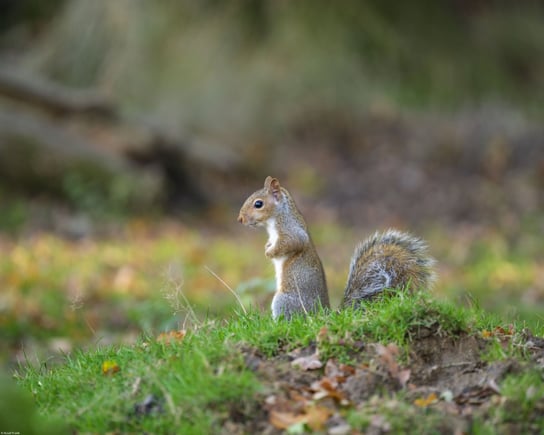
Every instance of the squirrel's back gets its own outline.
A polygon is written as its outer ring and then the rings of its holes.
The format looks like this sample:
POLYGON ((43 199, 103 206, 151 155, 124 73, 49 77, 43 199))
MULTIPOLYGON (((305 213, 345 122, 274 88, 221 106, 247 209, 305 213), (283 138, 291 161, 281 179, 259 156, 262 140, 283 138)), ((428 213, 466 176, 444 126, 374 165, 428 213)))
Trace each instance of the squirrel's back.
POLYGON ((403 232, 392 230, 388 230, 382 233, 378 232, 357 246, 351 261, 348 279, 341 307, 357 306, 364 300, 370 299, 389 288, 406 288, 410 290, 415 290, 428 288, 434 279, 434 274, 432 268, 434 261, 427 253, 427 245, 420 239, 403 232))

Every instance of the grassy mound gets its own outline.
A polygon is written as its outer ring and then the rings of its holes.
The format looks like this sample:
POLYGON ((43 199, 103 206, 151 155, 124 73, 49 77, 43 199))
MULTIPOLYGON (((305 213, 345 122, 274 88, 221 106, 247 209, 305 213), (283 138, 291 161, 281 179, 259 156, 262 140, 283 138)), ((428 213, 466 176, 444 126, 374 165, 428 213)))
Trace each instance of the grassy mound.
POLYGON ((67 356, 65 364, 51 369, 45 364, 38 368, 21 367, 17 375, 19 383, 32 393, 41 413, 63 419, 71 429, 80 432, 145 431, 155 433, 207 433, 287 430, 292 433, 332 429, 344 434, 351 430, 399 430, 417 433, 459 430, 484 434, 490 430, 528 432, 543 430, 544 384, 542 377, 544 341, 515 325, 507 327, 476 309, 466 309, 434 300, 425 294, 409 296, 402 292, 368 306, 365 311, 324 312, 314 317, 274 322, 268 314, 252 312, 223 321, 208 321, 187 329, 144 338, 132 346, 106 347, 67 356))

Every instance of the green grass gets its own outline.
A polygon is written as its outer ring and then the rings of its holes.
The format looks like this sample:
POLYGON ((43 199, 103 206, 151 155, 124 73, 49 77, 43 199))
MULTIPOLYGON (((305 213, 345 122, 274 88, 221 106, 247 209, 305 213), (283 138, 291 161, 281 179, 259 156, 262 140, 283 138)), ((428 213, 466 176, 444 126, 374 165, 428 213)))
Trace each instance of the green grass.
POLYGON ((524 431, 528 432, 542 430, 544 427, 544 383, 543 374, 541 369, 531 369, 525 373, 508 376, 502 384, 502 393, 505 398, 503 405, 494 410, 493 417, 497 420, 506 424, 516 423, 521 425, 524 431))
POLYGON ((133 346, 110 347, 88 352, 78 352, 67 358, 65 364, 50 371, 41 368, 28 370, 20 382, 31 391, 43 413, 62 416, 70 425, 80 431, 100 433, 119 430, 124 432, 147 431, 155 433, 165 433, 175 427, 183 433, 206 433, 212 428, 219 428, 221 419, 229 415, 232 408, 244 410, 244 405, 259 388, 252 373, 244 368, 242 356, 235 349, 225 344, 226 335, 210 325, 194 332, 190 332, 182 342, 166 344, 153 339, 142 341, 133 346), (150 395, 154 396, 160 409, 147 416, 135 414, 135 406, 150 395), (115 364, 121 369, 115 374, 103 374, 102 367, 107 360, 115 364))
MULTIPOLYGON (((238 314, 227 320, 211 320, 188 330, 185 338, 168 343, 149 337, 140 339, 136 345, 103 347, 87 352, 79 351, 67 356, 63 365, 50 368, 44 363, 39 367, 20 367, 17 377, 20 384, 33 395, 41 413, 61 419, 78 432, 110 432, 114 431, 163 433, 173 430, 184 433, 208 433, 218 431, 224 421, 233 415, 249 420, 259 407, 259 393, 263 390, 255 374, 246 367, 241 348, 249 346, 270 357, 316 342, 321 359, 336 358, 349 362, 356 341, 388 343, 392 341, 408 347, 411 335, 418 327, 434 325, 443 335, 453 335, 469 331, 479 334, 489 320, 481 318, 478 311, 459 308, 449 303, 437 301, 424 294, 409 296, 402 294, 378 302, 363 313, 359 311, 323 312, 311 318, 297 317, 290 322, 273 321, 269 315, 253 311, 246 315, 238 314), (158 405, 147 415, 136 415, 135 406, 151 394, 158 405), (120 368, 116 373, 103 374, 103 365, 106 361, 120 368)), ((410 404, 402 403, 393 427, 406 427, 416 412, 410 404)), ((535 396, 522 402, 522 410, 531 410, 542 389, 542 380, 536 384, 535 396)), ((515 400, 522 399, 509 380, 504 390, 515 400)), ((500 422, 513 417, 506 407, 495 416, 500 422)), ((436 414, 430 413, 422 424, 433 424, 436 414)), ((353 417, 357 427, 365 427, 362 417, 353 417)), ((524 381, 527 386, 538 377, 536 372, 524 381)))

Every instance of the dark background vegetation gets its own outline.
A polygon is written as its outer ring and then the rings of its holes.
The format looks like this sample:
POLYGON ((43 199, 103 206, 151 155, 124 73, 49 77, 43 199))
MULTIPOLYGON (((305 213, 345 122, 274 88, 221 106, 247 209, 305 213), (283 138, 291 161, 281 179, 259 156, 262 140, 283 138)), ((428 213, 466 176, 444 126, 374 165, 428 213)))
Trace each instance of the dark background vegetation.
POLYGON ((0 0, 0 246, 1 324, 8 334, 6 361, 20 360, 29 346, 68 351, 75 345, 131 339, 140 331, 158 331, 181 323, 189 306, 208 315, 229 316, 236 301, 204 267, 208 265, 241 294, 245 303, 266 307, 272 285, 272 270, 260 254, 265 239, 236 226, 237 209, 248 194, 260 187, 266 175, 275 175, 293 193, 310 224, 327 269, 333 300, 339 299, 353 243, 377 229, 395 226, 417 233, 428 239, 441 276, 433 291, 440 297, 455 298, 466 304, 480 304, 509 318, 541 323, 544 304, 544 110, 544 7, 538 1, 290 1, 286 0, 176 1, 0 0))

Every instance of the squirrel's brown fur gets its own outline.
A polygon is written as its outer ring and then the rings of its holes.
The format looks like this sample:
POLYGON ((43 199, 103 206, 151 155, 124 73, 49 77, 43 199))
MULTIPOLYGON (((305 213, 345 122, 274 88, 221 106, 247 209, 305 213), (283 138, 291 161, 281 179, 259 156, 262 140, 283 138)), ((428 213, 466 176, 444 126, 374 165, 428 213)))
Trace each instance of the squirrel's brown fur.
MULTIPOLYGON (((273 261, 276 274, 276 291, 272 304, 272 314, 275 319, 282 315, 288 319, 295 313, 312 313, 321 307, 329 309, 329 300, 325 276, 321 261, 311 239, 304 219, 288 191, 280 185, 278 180, 267 176, 263 188, 250 195, 241 208, 238 221, 252 227, 264 227, 268 230, 269 239, 265 247, 265 255, 273 261)), ((352 258, 348 280, 341 307, 357 306, 364 300, 372 298, 388 288, 403 288, 418 289, 428 287, 433 279, 432 266, 434 262, 426 253, 426 245, 419 239, 395 230, 389 230, 383 233, 377 233, 357 247, 352 258)))
POLYGON ((241 223, 253 227, 266 227, 269 235, 269 240, 265 247, 265 255, 272 260, 275 266, 276 278, 276 292, 272 304, 273 317, 277 318, 281 313, 287 318, 297 312, 311 312, 316 310, 320 307, 329 308, 329 300, 323 267, 309 234, 304 220, 288 191, 280 186, 278 180, 267 176, 263 188, 252 194, 245 202, 240 211, 238 219, 241 223))

